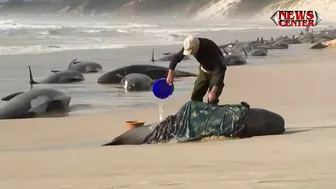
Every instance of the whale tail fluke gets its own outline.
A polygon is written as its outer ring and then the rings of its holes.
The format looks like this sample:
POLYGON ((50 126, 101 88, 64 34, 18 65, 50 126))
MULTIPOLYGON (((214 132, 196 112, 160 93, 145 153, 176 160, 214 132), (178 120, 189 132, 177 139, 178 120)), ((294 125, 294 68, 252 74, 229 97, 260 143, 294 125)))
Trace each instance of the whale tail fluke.
POLYGON ((32 72, 30 67, 28 64, 29 71, 30 83, 30 85, 37 84, 38 84, 38 82, 34 81, 32 74, 32 72))
POLYGON ((156 50, 152 49, 152 53, 151 62, 155 63, 153 62, 155 62, 155 57, 154 53, 155 55, 155 51, 156 50))

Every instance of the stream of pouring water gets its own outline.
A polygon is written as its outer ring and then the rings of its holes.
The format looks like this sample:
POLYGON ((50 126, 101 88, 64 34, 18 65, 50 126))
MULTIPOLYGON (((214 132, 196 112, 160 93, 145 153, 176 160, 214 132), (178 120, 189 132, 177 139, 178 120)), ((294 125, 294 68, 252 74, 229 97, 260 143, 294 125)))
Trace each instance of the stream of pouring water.
POLYGON ((163 119, 163 104, 161 103, 159 103, 159 117, 161 123, 163 119))

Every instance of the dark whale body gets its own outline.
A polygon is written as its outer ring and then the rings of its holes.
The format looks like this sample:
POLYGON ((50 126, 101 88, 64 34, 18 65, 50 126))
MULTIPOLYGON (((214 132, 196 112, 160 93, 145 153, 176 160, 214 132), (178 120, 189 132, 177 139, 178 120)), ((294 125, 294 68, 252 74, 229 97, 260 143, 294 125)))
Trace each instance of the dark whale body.
POLYGON ((123 86, 126 91, 149 91, 152 87, 153 81, 149 76, 139 73, 132 73, 123 77, 120 84, 123 86))
POLYGON ((28 66, 29 70, 30 82, 30 84, 49 83, 51 84, 60 83, 69 83, 83 81, 85 80, 83 74, 77 71, 71 70, 65 70, 58 72, 52 74, 46 78, 38 82, 34 81, 32 73, 30 66, 28 66))
MULTIPOLYGON (((103 70, 102 66, 99 64, 95 62, 91 61, 80 61, 76 59, 72 60, 68 66, 68 70, 73 70, 82 73, 93 73, 102 72, 103 70)), ((55 73, 57 72, 60 72, 60 70, 52 70, 50 71, 55 73)))
MULTIPOLYGON (((243 132, 240 137, 241 138, 266 135, 272 135, 283 134, 285 131, 285 122, 282 116, 280 115, 265 109, 253 108, 249 108, 249 120, 243 132)), ((148 135, 150 135, 153 129, 149 124, 144 126, 135 128, 124 133, 115 138, 110 142, 101 146, 120 145, 140 145, 145 139, 148 135)))
MULTIPOLYGON (((144 74, 148 76, 153 80, 154 80, 167 77, 168 72, 168 68, 166 67, 154 65, 145 65, 140 64, 136 65, 131 65, 119 68, 112 71, 106 73, 101 76, 97 81, 99 84, 119 84, 121 81, 120 75, 125 75, 133 73, 139 73, 144 74)), ((175 77, 195 77, 198 75, 193 73, 183 71, 175 70, 174 73, 175 73, 175 77)))
POLYGON ((74 70, 83 73, 93 73, 102 72, 103 70, 102 66, 99 64, 95 62, 89 61, 79 61, 75 59, 69 64, 68 69, 69 70, 74 70))
MULTIPOLYGON (((158 59, 155 59, 155 51, 153 48, 152 55, 151 61, 153 62, 158 61, 171 61, 173 58, 177 53, 169 53, 171 52, 167 53, 163 53, 164 56, 158 59)), ((189 56, 184 56, 183 60, 188 60, 189 58, 189 56)))
POLYGON ((30 118, 38 116, 50 111, 59 110, 63 110, 67 108, 72 98, 59 91, 52 89, 33 89, 26 92, 17 92, 7 96, 1 99, 5 101, 8 101, 4 106, 0 108, 0 119, 11 119, 26 118, 30 118))
POLYGON ((222 49, 225 53, 224 57, 228 60, 227 62, 227 66, 242 65, 247 64, 246 57, 247 57, 247 53, 245 49, 242 47, 243 50, 245 54, 245 57, 240 54, 241 53, 236 52, 232 52, 232 54, 230 54, 225 50, 227 49, 223 48, 222 49))

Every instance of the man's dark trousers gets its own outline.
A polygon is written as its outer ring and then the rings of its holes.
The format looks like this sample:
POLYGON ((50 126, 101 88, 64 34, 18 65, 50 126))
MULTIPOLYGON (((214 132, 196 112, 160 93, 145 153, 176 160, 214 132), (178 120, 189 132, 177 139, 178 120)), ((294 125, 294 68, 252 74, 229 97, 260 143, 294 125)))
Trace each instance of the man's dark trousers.
POLYGON ((218 104, 219 100, 220 99, 218 99, 221 94, 224 87, 225 86, 224 83, 225 72, 219 75, 214 72, 209 72, 211 73, 204 72, 201 68, 201 66, 199 66, 199 74, 194 84, 194 88, 191 96, 191 100, 195 101, 199 101, 203 102, 203 98, 207 92, 207 91, 211 92, 210 91, 214 85, 214 83, 212 82, 215 77, 220 77, 220 81, 216 95, 217 99, 212 102, 212 104, 218 104))

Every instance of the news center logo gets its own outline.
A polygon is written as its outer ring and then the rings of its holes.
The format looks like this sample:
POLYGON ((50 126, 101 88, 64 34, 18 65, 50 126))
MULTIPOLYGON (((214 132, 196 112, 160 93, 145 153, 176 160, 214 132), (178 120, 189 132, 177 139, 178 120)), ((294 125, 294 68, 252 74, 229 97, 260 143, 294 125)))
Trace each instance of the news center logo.
POLYGON ((322 21, 322 17, 316 12, 318 11, 308 10, 277 10, 270 18, 277 26, 284 27, 312 27, 316 26, 322 21))

